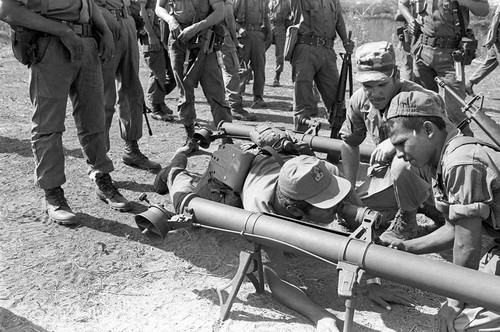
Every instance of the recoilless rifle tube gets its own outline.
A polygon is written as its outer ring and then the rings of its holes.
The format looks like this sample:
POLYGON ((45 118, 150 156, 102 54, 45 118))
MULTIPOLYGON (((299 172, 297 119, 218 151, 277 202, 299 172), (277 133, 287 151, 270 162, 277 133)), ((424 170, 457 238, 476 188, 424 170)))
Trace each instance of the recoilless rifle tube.
MULTIPOLYGON (((191 193, 184 199, 181 209, 192 220, 188 223, 182 220, 178 222, 171 219, 173 214, 165 213, 164 219, 158 224, 164 227, 162 233, 192 225, 238 234, 253 243, 283 248, 288 251, 304 253, 332 264, 342 261, 353 264, 373 275, 398 283, 487 308, 487 309, 500 312, 500 277, 436 260, 388 248, 346 236, 346 233, 337 232, 308 224, 273 215, 256 213, 200 198, 191 193)), ((136 218, 136 222, 145 235, 152 229, 145 218, 136 218)))
MULTIPOLYGON (((313 151, 325 153, 336 153, 340 154, 343 141, 341 140, 327 137, 298 133, 294 132, 290 132, 291 136, 299 141, 307 143, 313 151)), ((251 126, 234 123, 231 123, 222 121, 218 126, 218 130, 224 131, 227 135, 231 137, 250 140, 250 132, 255 128, 251 126)), ((365 145, 363 144, 359 146, 360 152, 360 160, 364 162, 369 162, 371 154, 374 150, 374 146, 365 145)))

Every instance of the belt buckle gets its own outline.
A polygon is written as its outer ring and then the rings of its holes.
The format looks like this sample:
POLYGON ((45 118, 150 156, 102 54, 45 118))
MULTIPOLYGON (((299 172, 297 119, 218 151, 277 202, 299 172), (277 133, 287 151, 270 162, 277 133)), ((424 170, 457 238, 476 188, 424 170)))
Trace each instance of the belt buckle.
POLYGON ((318 37, 317 44, 319 46, 326 48, 326 44, 327 40, 325 37, 318 37))

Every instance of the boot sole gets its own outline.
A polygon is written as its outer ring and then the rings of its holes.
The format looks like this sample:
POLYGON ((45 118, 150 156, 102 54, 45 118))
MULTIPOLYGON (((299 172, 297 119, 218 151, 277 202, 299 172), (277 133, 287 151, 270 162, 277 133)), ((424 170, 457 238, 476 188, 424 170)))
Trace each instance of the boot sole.
POLYGON ((158 173, 161 169, 161 165, 159 168, 149 168, 139 167, 141 166, 132 162, 123 160, 123 163, 128 166, 139 169, 143 170, 148 171, 154 174, 158 173))
POLYGON ((97 195, 96 195, 98 199, 109 205, 109 207, 113 210, 115 210, 119 212, 127 212, 133 209, 132 208, 130 205, 125 207, 121 207, 113 206, 113 205, 109 203, 107 199, 104 199, 97 195))
POLYGON ((55 219, 49 216, 49 219, 55 223, 59 225, 65 226, 69 226, 78 224, 78 221, 74 220, 75 221, 63 221, 55 219))

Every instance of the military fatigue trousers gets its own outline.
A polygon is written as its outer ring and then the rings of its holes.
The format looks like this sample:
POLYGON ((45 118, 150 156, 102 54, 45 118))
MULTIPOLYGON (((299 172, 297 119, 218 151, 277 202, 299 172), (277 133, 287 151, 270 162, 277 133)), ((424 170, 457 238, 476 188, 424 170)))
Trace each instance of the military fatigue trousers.
POLYGON ((106 125, 106 141, 108 151, 110 147, 109 138, 109 131, 111 126, 116 103, 119 119, 120 133, 123 140, 127 141, 138 140, 142 137, 143 113, 144 95, 141 83, 139 77, 139 51, 135 23, 132 16, 120 19, 121 28, 120 33, 120 39, 115 42, 115 47, 113 56, 109 62, 102 65, 102 72, 104 83, 104 89, 106 125))
POLYGON ((62 143, 62 134, 65 130, 65 123, 67 99, 69 94, 73 107, 73 116, 77 130, 77 135, 82 147, 84 159, 89 167, 89 175, 93 176, 97 173, 110 173, 113 169, 113 164, 106 154, 103 100, 103 84, 101 70, 101 64, 95 39, 91 38, 82 38, 84 49, 80 61, 72 62, 68 50, 57 36, 38 38, 38 47, 46 49, 43 59, 38 63, 31 66, 30 81, 30 97, 33 107, 31 139, 31 144, 35 160, 35 184, 42 189, 49 189, 60 186, 66 181, 65 172, 64 149, 62 143))

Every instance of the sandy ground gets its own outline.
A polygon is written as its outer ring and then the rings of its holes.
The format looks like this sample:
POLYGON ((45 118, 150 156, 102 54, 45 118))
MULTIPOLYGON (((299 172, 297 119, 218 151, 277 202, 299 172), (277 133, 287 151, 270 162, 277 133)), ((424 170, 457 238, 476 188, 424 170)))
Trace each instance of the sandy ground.
MULTIPOLYGON (((279 304, 267 290, 263 295, 256 294, 250 282, 243 283, 228 320, 221 322, 219 318, 219 300, 215 288, 225 285, 237 271, 239 251, 253 247, 240 236, 204 229, 189 229, 171 233, 162 245, 156 245, 142 235, 135 224, 133 216, 146 210, 148 205, 137 200, 144 191, 152 203, 164 203, 171 210, 171 201, 152 192, 153 174, 125 166, 121 162, 122 141, 119 137, 116 118, 111 131, 112 146, 109 154, 117 169, 111 175, 122 193, 134 203, 130 214, 113 211, 95 197, 93 184, 88 178, 76 135, 70 108, 68 108, 64 144, 67 182, 64 187, 69 203, 81 219, 78 227, 61 227, 49 221, 42 210, 43 192, 33 186, 33 160, 30 144, 30 105, 28 93, 29 72, 13 58, 7 46, 0 50, 0 187, 0 331, 314 331, 314 326, 306 318, 279 304)), ((363 296, 364 287, 360 287, 357 310, 354 317, 354 331, 434 331, 437 310, 443 297, 402 285, 384 282, 388 286, 406 293, 419 304, 414 307, 393 306, 393 311, 387 311, 373 304, 363 296)), ((310 258, 287 257, 288 270, 292 282, 298 285, 317 302, 342 318, 345 301, 337 296, 337 273, 334 266, 310 258)), ((268 120, 290 129, 292 121, 288 109, 292 102, 292 87, 289 63, 282 77, 283 87, 271 88, 274 62, 271 49, 268 53, 265 99, 269 108, 253 110, 261 120, 268 120)), ((146 131, 140 142, 141 149, 149 158, 165 165, 183 141, 183 131, 180 122, 166 123, 150 120, 154 135, 149 137, 146 131)), ((485 106, 497 119, 499 106, 496 85, 497 71, 475 89, 485 93, 485 106)), ((200 176, 208 163, 213 146, 189 158, 189 169, 200 176)), ((209 109, 199 88, 196 105, 200 124, 207 125, 211 120, 209 109)), ((148 73, 143 63, 140 77, 145 84, 148 73)), ((172 94, 166 101, 173 108, 176 102, 172 94)), ((431 256, 443 260, 450 259, 449 254, 431 256)), ((251 94, 243 96, 246 104, 250 106, 251 94)), ((467 71, 476 67, 476 62, 467 71)))

